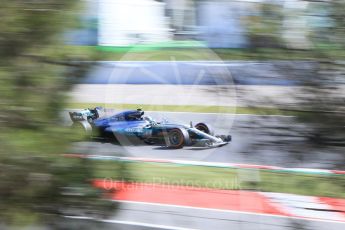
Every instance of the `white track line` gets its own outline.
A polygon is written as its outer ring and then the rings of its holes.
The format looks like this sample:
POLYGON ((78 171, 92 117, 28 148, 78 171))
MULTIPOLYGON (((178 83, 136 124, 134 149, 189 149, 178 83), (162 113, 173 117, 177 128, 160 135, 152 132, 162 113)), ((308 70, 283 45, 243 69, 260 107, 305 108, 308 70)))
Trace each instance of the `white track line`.
MULTIPOLYGON (((269 214, 249 212, 244 211, 228 210, 208 208, 194 207, 189 206, 175 205, 155 203, 143 202, 132 201, 128 201, 122 200, 124 201, 113 201, 115 202, 133 204, 146 205, 166 207, 186 209, 202 210, 207 211, 219 212, 235 214, 240 214, 256 216, 270 217, 277 218, 295 220, 301 220, 313 222, 335 223, 336 224, 345 224, 345 221, 330 220, 324 219, 305 217, 285 216, 281 215, 269 214)), ((115 219, 100 219, 91 217, 81 216, 65 216, 66 218, 82 220, 89 220, 106 223, 117 224, 144 227, 157 229, 176 230, 196 230, 194 229, 168 225, 154 224, 142 222, 134 221, 127 221, 115 219)))
POLYGON ((291 194, 273 193, 262 192, 261 194, 267 198, 270 202, 272 204, 285 213, 289 213, 293 216, 297 216, 305 218, 325 219, 329 220, 340 221, 344 221, 345 224, 345 219, 342 214, 337 212, 331 211, 333 208, 329 205, 320 201, 319 201, 318 197, 291 194))
POLYGON ((158 229, 175 230, 197 230, 195 229, 189 228, 185 228, 174 226, 162 225, 145 223, 143 222, 131 221, 127 221, 112 219, 98 219, 90 217, 80 216, 65 216, 66 218, 82 220, 91 220, 99 222, 108 223, 119 224, 128 225, 145 227, 158 229))
MULTIPOLYGON (((191 209, 209 211, 228 213, 237 214, 242 214, 256 216, 271 217, 284 219, 301 220, 309 221, 314 222, 323 222, 328 223, 345 224, 345 221, 330 220, 306 217, 287 216, 271 214, 259 213, 231 210, 216 209, 208 208, 193 207, 189 206, 175 205, 155 203, 144 202, 130 201, 113 201, 115 202, 133 204, 137 204, 157 206, 166 207, 186 209, 191 209)), ((155 228, 159 229, 180 230, 193 230, 190 228, 183 228, 175 226, 171 226, 154 224, 145 223, 141 222, 129 221, 125 221, 113 219, 99 219, 90 217, 80 216, 64 216, 67 218, 85 220, 92 220, 100 222, 121 224, 139 226, 155 228)))
POLYGON ((197 207, 178 205, 165 204, 157 203, 143 202, 122 200, 120 201, 117 200, 113 202, 125 203, 134 204, 139 204, 157 206, 170 207, 175 208, 192 209, 210 211, 221 212, 239 214, 253 215, 260 216, 274 217, 281 218, 294 219, 311 221, 322 222, 336 223, 345 224, 345 219, 344 221, 332 220, 316 218, 307 217, 291 216, 286 216, 274 214, 259 213, 243 211, 229 210, 221 209, 207 208, 197 207))
POLYGON ((294 173, 316 174, 323 175, 329 175, 336 174, 343 175, 345 171, 333 170, 322 169, 302 168, 286 168, 282 167, 274 166, 252 164, 230 163, 217 162, 197 161, 186 160, 172 159, 164 159, 136 157, 126 157, 103 155, 85 155, 86 158, 98 160, 132 161, 135 162, 157 163, 168 164, 187 165, 194 166, 200 166, 215 167, 224 168, 243 169, 241 168, 248 169, 255 169, 264 170, 283 171, 287 173, 291 172, 294 173))

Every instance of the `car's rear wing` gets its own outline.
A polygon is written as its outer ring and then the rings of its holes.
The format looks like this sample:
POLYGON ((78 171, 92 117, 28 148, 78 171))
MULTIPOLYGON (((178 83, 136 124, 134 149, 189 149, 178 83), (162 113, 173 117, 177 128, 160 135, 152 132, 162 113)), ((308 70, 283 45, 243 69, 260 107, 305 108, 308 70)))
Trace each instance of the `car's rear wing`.
POLYGON ((73 122, 83 121, 87 121, 91 122, 94 120, 95 120, 100 117, 101 114, 103 114, 103 111, 104 109, 100 107, 97 107, 93 109, 86 109, 78 111, 73 112, 69 112, 70 117, 73 122))
POLYGON ((86 115, 80 112, 69 112, 70 117, 73 122, 80 121, 82 121, 87 120, 87 116, 84 116, 86 115))

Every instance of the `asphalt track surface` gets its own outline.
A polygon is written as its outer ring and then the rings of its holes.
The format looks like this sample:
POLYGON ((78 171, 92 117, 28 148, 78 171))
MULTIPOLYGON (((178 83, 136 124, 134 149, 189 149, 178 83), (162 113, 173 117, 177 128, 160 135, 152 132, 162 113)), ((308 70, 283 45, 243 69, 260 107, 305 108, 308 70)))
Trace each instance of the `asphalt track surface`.
POLYGON ((102 228, 97 229, 131 229, 135 230, 140 229, 168 229, 175 230, 198 229, 204 230, 215 229, 223 230, 234 229, 256 230, 260 229, 265 230, 290 230, 294 229, 315 230, 339 230, 344 229, 344 223, 333 221, 324 221, 312 219, 306 219, 285 217, 272 215, 267 215, 252 213, 222 210, 203 209, 199 208, 156 204, 151 203, 129 202, 121 202, 118 211, 109 219, 93 221, 85 221, 85 217, 77 217, 67 220, 77 222, 79 218, 83 222, 79 224, 89 227, 98 222, 105 224, 102 228))
POLYGON ((124 60, 120 61, 105 61, 99 62, 85 78, 84 83, 89 84, 174 84, 183 85, 187 84, 214 85, 225 85, 229 84, 244 85, 275 85, 288 86, 301 84, 306 76, 312 72, 316 64, 312 62, 294 61, 269 61, 265 62, 251 61, 170 61, 129 61, 124 60), (197 77, 202 70, 205 73, 202 78, 197 77), (183 73, 183 78, 179 76, 179 72, 183 73))
POLYGON ((194 113, 147 112, 146 114, 158 120, 165 118, 171 121, 179 123, 189 124, 191 120, 195 124, 201 121, 212 125, 216 134, 231 134, 233 139, 232 142, 225 146, 216 148, 185 147, 182 149, 169 149, 163 146, 155 145, 148 145, 141 143, 133 145, 121 145, 97 140, 75 143, 70 152, 75 153, 112 156, 123 156, 168 159, 191 160, 199 161, 253 164, 269 165, 283 167, 289 167, 318 168, 329 169, 334 167, 342 158, 339 154, 319 151, 311 152, 305 152, 297 157, 287 149, 285 149, 280 145, 268 144, 274 142, 279 143, 284 138, 291 146, 299 142, 293 137, 282 137, 279 130, 294 124, 293 117, 283 116, 266 116, 246 115, 194 113), (263 126, 274 126, 278 127, 278 135, 273 135, 268 133, 262 132, 263 126))

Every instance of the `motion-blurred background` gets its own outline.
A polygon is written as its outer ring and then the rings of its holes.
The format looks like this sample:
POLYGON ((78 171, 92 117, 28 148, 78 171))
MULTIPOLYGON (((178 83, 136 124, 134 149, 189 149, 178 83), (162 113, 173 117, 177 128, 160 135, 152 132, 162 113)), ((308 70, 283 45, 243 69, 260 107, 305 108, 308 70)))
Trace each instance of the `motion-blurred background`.
POLYGON ((260 227, 264 229, 343 229, 345 220, 345 172, 345 106, 344 84, 345 80, 345 0, 83 0, 2 0, 0 7, 0 197, 0 229, 229 229, 250 229, 260 227), (214 124, 216 131, 229 132, 233 137, 232 143, 222 148, 207 150, 173 150, 149 146, 137 146, 123 147, 117 144, 86 140, 77 141, 69 126, 67 111, 100 106, 121 110, 141 107, 154 117, 160 118, 164 115, 183 123, 198 119, 214 124), (211 200, 193 203, 200 208, 206 208, 254 213, 274 214, 272 210, 283 210, 277 215, 297 218, 256 217, 243 213, 238 215, 209 210, 192 212, 170 207, 160 207, 157 203, 188 205, 182 202, 196 196, 185 193, 171 203, 172 194, 156 200, 142 187, 131 189, 120 187, 134 182, 161 185, 192 186, 215 190, 205 194, 211 200), (234 196, 221 197, 234 205, 218 208, 214 194, 226 191, 243 198, 232 203, 234 196), (141 162, 138 158, 144 159, 185 160, 184 164, 141 162), (153 203, 157 206, 129 203, 133 201, 153 203), (265 201, 257 201, 251 196, 265 196, 265 201), (94 180, 112 182, 110 187, 94 180), (272 203, 271 209, 267 210, 266 200, 272 203), (220 163, 228 164, 227 167, 218 167, 220 163))

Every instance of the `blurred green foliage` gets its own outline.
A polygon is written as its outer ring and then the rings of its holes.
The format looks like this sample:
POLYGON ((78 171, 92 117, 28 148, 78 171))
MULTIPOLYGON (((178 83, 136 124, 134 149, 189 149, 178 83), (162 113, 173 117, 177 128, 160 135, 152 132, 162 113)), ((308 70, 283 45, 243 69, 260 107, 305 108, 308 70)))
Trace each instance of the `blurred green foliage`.
POLYGON ((267 2, 257 3, 255 11, 253 13, 245 18, 244 21, 247 31, 251 48, 255 49, 264 47, 269 48, 277 48, 281 47, 282 39, 282 28, 284 16, 282 6, 276 3, 267 2))
POLYGON ((325 2, 322 6, 322 3, 320 7, 325 6, 327 10, 328 8, 328 12, 327 16, 330 17, 330 21, 331 25, 326 28, 328 29, 327 33, 331 35, 330 38, 331 36, 330 42, 334 45, 338 45, 339 49, 344 49, 345 45, 345 41, 344 37, 345 33, 345 11, 344 13, 345 5, 345 1, 341 0, 332 0, 334 1, 325 2))
POLYGON ((308 114, 304 114, 298 117, 298 120, 308 125, 305 133, 308 143, 312 147, 328 149, 331 152, 337 152, 342 154, 344 160, 339 162, 338 168, 344 168, 345 156, 344 152, 345 142, 345 109, 344 105, 345 97, 343 90, 343 85, 345 82, 345 62, 341 60, 331 52, 328 51, 330 45, 336 48, 340 53, 345 54, 345 44, 344 40, 345 34, 345 2, 342 0, 335 0, 331 1, 321 1, 311 2, 319 11, 313 13, 326 12, 320 15, 327 22, 324 26, 313 28, 314 37, 311 39, 314 45, 312 49, 314 55, 314 59, 318 64, 317 70, 308 78, 306 78, 305 83, 308 87, 304 87, 296 96, 299 101, 299 106, 313 112, 308 114), (321 43, 323 47, 317 46, 321 43))
POLYGON ((112 209, 112 204, 103 200, 101 192, 91 187, 89 179, 93 176, 92 163, 84 159, 73 159, 60 157, 68 147, 71 139, 69 129, 60 126, 62 109, 67 98, 65 94, 84 74, 88 70, 90 63, 81 61, 98 59, 92 52, 75 52, 70 50, 63 44, 65 33, 68 29, 78 25, 79 10, 82 6, 82 1, 74 0, 53 0, 37 1, 15 0, 2 0, 0 10, 0 135, 0 224, 11 225, 45 224, 53 223, 55 218, 66 213, 79 215, 88 212, 104 215, 112 209))
MULTIPOLYGON (((343 91, 345 80, 345 64, 344 60, 345 54, 345 0, 308 0, 303 3, 293 3, 287 10, 286 5, 276 5, 272 3, 262 3, 256 20, 249 21, 248 28, 251 36, 261 36, 278 37, 281 49, 274 49, 280 55, 272 54, 272 59, 284 55, 289 59, 296 59, 295 55, 289 55, 298 51, 300 57, 305 56, 317 66, 304 77, 304 81, 301 87, 296 88, 294 95, 286 95, 293 97, 296 103, 288 105, 274 105, 280 110, 288 110, 290 106, 295 110, 296 120, 290 127, 285 127, 289 131, 286 136, 299 138, 300 142, 288 141, 281 141, 281 147, 274 143, 259 143, 263 145, 275 145, 280 149, 284 147, 296 156, 301 158, 305 152, 312 154, 320 150, 326 153, 342 156, 339 160, 338 165, 331 165, 331 167, 344 169, 345 165, 345 115, 345 96, 343 91), (285 30, 288 35, 292 34, 293 42, 288 43, 287 39, 279 39, 279 35, 285 30), (304 128, 300 129, 296 123, 303 124, 304 128), (281 19, 291 19, 281 24, 281 19), (286 31, 288 27, 294 31, 286 31), (299 35, 294 37, 295 33, 299 35), (296 19, 301 19, 301 22, 296 19)), ((271 127, 266 134, 275 136, 277 132, 285 133, 281 127, 271 127)), ((285 72, 289 73, 292 69, 286 68, 285 72)), ((267 51, 263 50, 262 55, 267 55, 267 51)), ((260 48, 254 51, 260 54, 260 48)), ((253 147, 253 151, 258 149, 253 147)))

